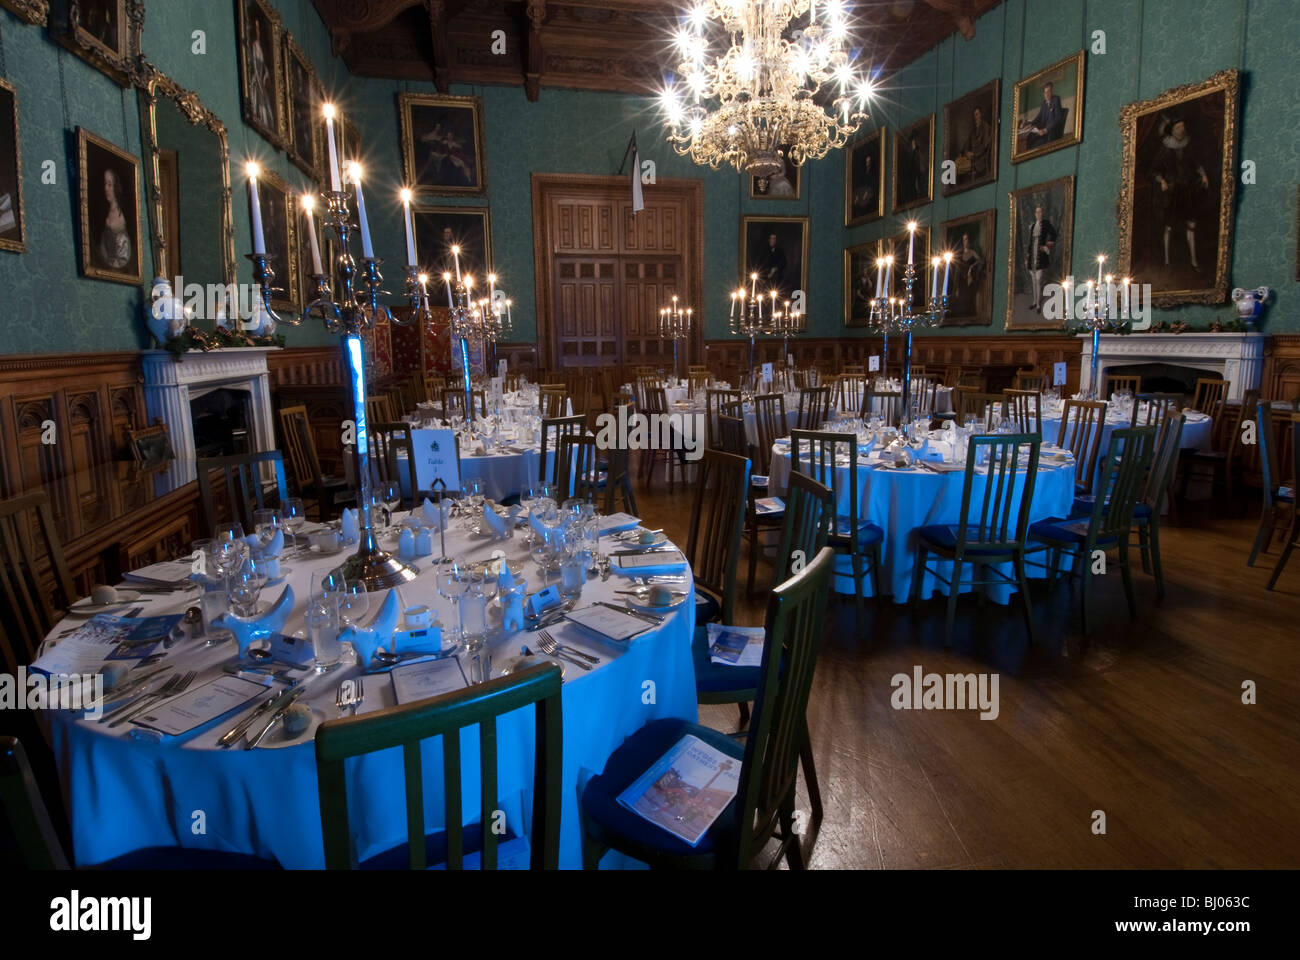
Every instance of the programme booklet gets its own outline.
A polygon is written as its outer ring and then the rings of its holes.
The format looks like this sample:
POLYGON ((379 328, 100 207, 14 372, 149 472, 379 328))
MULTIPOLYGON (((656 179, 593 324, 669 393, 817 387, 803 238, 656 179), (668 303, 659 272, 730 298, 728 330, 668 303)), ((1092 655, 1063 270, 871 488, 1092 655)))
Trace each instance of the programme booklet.
POLYGON ((638 815, 668 831, 694 847, 735 797, 738 789, 741 760, 727 755, 689 733, 681 739, 650 768, 618 797, 618 802, 638 815))

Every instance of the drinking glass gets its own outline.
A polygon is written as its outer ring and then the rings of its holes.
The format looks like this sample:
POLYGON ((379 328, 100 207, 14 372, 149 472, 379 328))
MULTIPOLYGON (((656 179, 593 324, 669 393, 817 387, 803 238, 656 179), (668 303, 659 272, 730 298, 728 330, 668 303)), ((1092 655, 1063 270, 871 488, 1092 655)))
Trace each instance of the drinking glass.
POLYGON ((341 661, 342 647, 339 638, 340 630, 338 593, 325 592, 309 599, 304 616, 307 634, 313 645, 315 673, 326 673, 341 661))
POLYGON ((244 533, 241 524, 236 523, 217 528, 214 534, 212 546, 212 556, 218 575, 223 579, 227 579, 236 570, 243 559, 249 552, 248 544, 243 540, 244 533))
POLYGON ((208 584, 200 597, 200 606, 202 629, 205 646, 212 646, 231 637, 230 631, 215 629, 212 624, 215 619, 229 611, 229 602, 225 587, 208 584))
POLYGON ((303 526, 307 519, 304 505, 301 498, 291 497, 284 500, 281 511, 282 522, 289 532, 291 541, 295 547, 299 546, 298 539, 298 532, 303 526))
POLYGON ((250 618, 257 616, 261 593, 268 579, 264 561, 247 552, 243 557, 238 568, 228 577, 226 590, 230 606, 237 617, 250 618))
POLYGON ((370 598, 364 583, 357 581, 347 581, 338 596, 339 616, 340 622, 344 627, 357 625, 369 610, 370 598))
MULTIPOLYGON (((436 588, 439 595, 451 602, 457 615, 457 622, 460 622, 459 604, 468 583, 460 577, 461 562, 450 558, 445 558, 434 565, 436 577, 436 588)), ((463 636, 463 629, 458 625, 454 639, 454 643, 461 643, 463 636)))
POLYGON ((457 572, 457 577, 460 582, 460 625, 466 652, 476 653, 485 646, 487 637, 486 607, 488 598, 486 592, 486 576, 482 565, 475 568, 460 566, 457 572))
POLYGON ((376 494, 386 508, 386 528, 391 527, 393 513, 403 500, 399 483, 395 481, 385 481, 378 485, 376 494))

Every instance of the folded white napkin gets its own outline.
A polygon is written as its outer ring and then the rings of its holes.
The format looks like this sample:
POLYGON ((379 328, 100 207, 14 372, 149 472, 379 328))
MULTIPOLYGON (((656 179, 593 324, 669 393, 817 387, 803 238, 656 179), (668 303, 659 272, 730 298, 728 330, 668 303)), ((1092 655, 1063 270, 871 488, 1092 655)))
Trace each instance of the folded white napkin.
POLYGON ((340 636, 340 640, 351 642, 356 652, 363 669, 369 665, 376 651, 383 647, 391 646, 399 614, 399 605, 395 590, 389 590, 385 599, 379 610, 366 627, 351 626, 345 629, 340 636))
POLYGON ((260 555, 264 558, 273 558, 278 557, 282 554, 284 546, 284 533, 282 529, 278 529, 270 542, 260 548, 260 555))
POLYGON ((440 507, 432 502, 426 497, 420 507, 423 520, 423 525, 435 530, 442 530, 442 521, 448 513, 450 508, 447 501, 443 501, 440 507))
POLYGON ((249 646, 255 639, 279 632, 287 621, 293 609, 294 597, 292 587, 287 584, 279 598, 264 614, 250 618, 241 618, 230 612, 224 613, 213 620, 213 625, 219 629, 229 630, 235 638, 241 657, 245 654, 249 646))
POLYGON ((342 539, 347 542, 355 542, 359 537, 359 524, 357 511, 353 508, 345 508, 343 512, 341 523, 341 531, 342 539))
POLYGON ((506 536, 508 529, 507 520, 496 512, 490 505, 485 504, 483 508, 483 520, 485 524, 494 537, 500 538, 506 536))

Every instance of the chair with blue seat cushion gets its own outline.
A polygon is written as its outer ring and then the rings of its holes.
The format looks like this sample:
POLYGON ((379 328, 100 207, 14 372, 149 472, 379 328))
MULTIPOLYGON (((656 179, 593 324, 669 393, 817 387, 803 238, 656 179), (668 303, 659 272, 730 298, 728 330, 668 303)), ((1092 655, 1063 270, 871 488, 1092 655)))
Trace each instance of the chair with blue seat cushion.
POLYGON ((1067 399, 1064 404, 1056 446, 1070 450, 1074 457, 1076 466, 1075 483, 1076 494, 1087 495, 1091 493, 1097 469, 1096 463, 1104 430, 1107 405, 1105 401, 1094 401, 1067 399))
POLYGON ((1166 416, 1158 434, 1152 462, 1141 496, 1134 509, 1134 524, 1138 533, 1138 541, 1143 571, 1152 574, 1155 581, 1157 601, 1164 599, 1165 589, 1159 543, 1159 536, 1163 510, 1173 486, 1179 458, 1185 415, 1175 410, 1172 415, 1166 416))
MULTIPOLYGON (((755 396, 754 403, 756 443, 749 449, 753 467, 750 492, 746 515, 746 538, 749 553, 747 593, 753 595, 758 557, 763 550, 763 535, 777 532, 783 521, 783 505, 760 512, 756 500, 769 497, 769 479, 773 443, 787 433, 787 418, 784 394, 778 392, 755 396)), ((736 415, 737 405, 733 403, 723 408, 730 415, 736 415)))
POLYGON ((1276 533, 1290 528, 1296 512, 1295 476, 1287 476, 1291 464, 1292 438, 1292 416, 1288 414, 1281 416, 1276 415, 1272 403, 1266 400, 1257 403, 1257 421, 1259 468, 1261 479, 1262 508, 1259 523, 1247 564, 1253 566, 1260 552, 1267 552, 1276 533))
POLYGON ((654 720, 628 738, 612 753, 602 772, 587 783, 581 798, 584 840, 584 865, 593 869, 610 847, 656 867, 710 869, 747 869, 772 837, 781 841, 770 867, 784 856, 791 869, 805 866, 794 826, 795 791, 800 755, 806 740, 804 719, 823 629, 834 554, 825 547, 800 572, 774 590, 767 605, 765 645, 759 671, 753 722, 742 744, 710 728, 680 720, 654 720), (618 803, 618 797, 687 733, 696 736, 741 766, 737 795, 694 847, 618 803))
POLYGON ((1088 610, 1091 594, 1093 564, 1092 557, 1095 549, 1116 549, 1130 615, 1136 617, 1137 611, 1128 556, 1129 541, 1136 506, 1144 489, 1155 446, 1156 427, 1116 429, 1112 434, 1103 466, 1103 480, 1097 496, 1088 515, 1080 518, 1051 518, 1034 523, 1030 528, 1031 552, 1047 551, 1049 557, 1047 565, 1049 584, 1057 578, 1060 551, 1068 550, 1074 554, 1072 574, 1082 576, 1082 624, 1085 635, 1089 633, 1088 610))
POLYGON ((1029 513, 1036 481, 1042 435, 1038 433, 998 435, 974 435, 969 440, 959 520, 957 524, 926 525, 915 530, 918 545, 912 581, 912 604, 918 603, 927 571, 944 581, 942 574, 926 566, 929 553, 952 563, 952 577, 948 584, 945 644, 950 646, 958 596, 963 583, 976 588, 992 584, 1011 583, 1019 588, 1030 643, 1035 637, 1032 604, 1026 575, 1026 556, 1029 513), (1001 572, 996 565, 1009 562, 1015 566, 1015 579, 1001 572), (973 567, 971 580, 962 580, 963 566, 969 562, 973 567))
POLYGON ((839 556, 848 556, 852 569, 858 631, 864 630, 865 608, 863 588, 865 577, 870 574, 873 594, 878 605, 881 601, 879 575, 883 529, 859 517, 858 454, 856 433, 794 430, 792 434, 791 464, 793 472, 804 473, 830 489, 835 516, 830 522, 827 542, 839 556))
POLYGON ((1288 417, 1289 433, 1291 477, 1289 484, 1289 495, 1279 490, 1279 499, 1285 495, 1289 496, 1291 507, 1291 521, 1285 537, 1283 549, 1269 579, 1267 589, 1272 591, 1296 547, 1300 545, 1300 512, 1297 508, 1296 485, 1300 478, 1300 413, 1291 413, 1288 417))
MULTIPOLYGON (((410 869, 426 869, 430 850, 445 851, 447 869, 460 869, 464 866, 467 833, 462 814, 460 742, 462 728, 479 727, 480 824, 489 823, 499 806, 497 794, 497 717, 533 705, 535 717, 532 822, 529 836, 532 869, 554 869, 558 862, 562 759, 561 673, 556 664, 548 662, 520 672, 446 694, 353 717, 325 721, 316 731, 315 746, 326 869, 344 869, 358 867, 349 820, 345 768, 347 759, 395 747, 403 748, 407 829, 406 864, 410 869), (432 737, 442 737, 444 792, 444 831, 435 833, 433 841, 425 834, 421 742, 432 737)), ((496 869, 499 838, 494 831, 469 831, 472 840, 477 837, 479 861, 484 869, 496 869)), ((394 855, 389 850, 361 866, 392 863, 394 855)))

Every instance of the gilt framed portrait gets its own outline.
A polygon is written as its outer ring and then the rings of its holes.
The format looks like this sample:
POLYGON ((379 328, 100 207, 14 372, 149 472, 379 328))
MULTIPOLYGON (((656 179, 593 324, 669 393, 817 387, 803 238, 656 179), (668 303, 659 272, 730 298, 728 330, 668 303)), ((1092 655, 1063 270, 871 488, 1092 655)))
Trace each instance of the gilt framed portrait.
POLYGON ((1161 308, 1184 303, 1223 303, 1227 299, 1236 179, 1237 125, 1240 83, 1238 70, 1223 70, 1204 81, 1171 89, 1157 97, 1127 105, 1121 111, 1122 157, 1119 211, 1118 274, 1132 277, 1135 283, 1150 284, 1153 305, 1161 308))
POLYGON ((275 275, 272 305, 275 310, 298 310, 302 305, 302 278, 299 266, 298 218, 302 216, 301 208, 284 180, 274 172, 263 168, 258 180, 258 188, 266 250, 269 264, 275 275))
POLYGON ((443 272, 455 275, 456 258, 452 253, 452 246, 459 247, 459 266, 462 274, 474 276, 475 286, 486 296, 486 276, 492 268, 489 209, 477 207, 416 208, 412 211, 418 264, 430 274, 430 300, 436 306, 446 305, 442 279, 443 272))
POLYGON ((482 102, 476 97, 415 94, 400 94, 399 98, 402 144, 407 184, 419 195, 452 195, 479 194, 486 191, 483 141, 482 102))
POLYGON ((794 299, 794 291, 805 289, 808 255, 809 217, 742 216, 740 230, 741 249, 740 258, 747 287, 770 299, 771 292, 776 290, 779 303, 794 299), (751 274, 757 274, 757 281, 750 282, 751 274))
POLYGON ((142 234, 139 203, 140 159, 81 127, 77 129, 79 185, 80 238, 82 273, 87 277, 134 285, 142 283, 142 234))
POLYGON ((933 199, 933 168, 935 115, 931 114, 894 132, 894 163, 892 171, 892 196, 891 209, 896 212, 930 203, 933 199))
POLYGON ((884 197, 885 191, 884 164, 885 127, 879 128, 845 148, 845 226, 853 226, 873 221, 884 215, 884 197))
POLYGON ((846 248, 844 254, 844 326, 849 327, 870 327, 871 302, 876 296, 877 275, 876 262, 880 255, 881 241, 872 241, 846 248))
MULTIPOLYGON (((995 209, 989 209, 969 216, 944 221, 940 226, 940 250, 953 253, 953 258, 948 268, 949 306, 942 326, 992 325, 993 259, 996 250, 995 209)), ((942 290, 943 279, 941 275, 939 283, 942 290)))
POLYGON ((21 20, 29 24, 43 26, 47 24, 50 10, 49 0, 0 0, 0 7, 10 11, 21 20))
POLYGON ((800 198, 801 181, 801 168, 790 161, 788 148, 783 147, 783 172, 767 177, 749 177, 749 198, 756 199, 796 200, 800 198))
POLYGON ((998 115, 1000 100, 1000 80, 996 79, 944 106, 944 138, 942 192, 944 196, 949 196, 993 182, 997 179, 998 159, 998 115))
POLYGON ((1085 53, 1080 51, 1018 81, 1014 86, 1011 160, 1013 164, 1080 143, 1081 138, 1084 98, 1085 53))
POLYGON ((23 203, 22 161, 16 89, 10 84, 0 78, 0 251, 25 252, 25 215, 23 203))
MULTIPOLYGON (((881 256, 893 256, 893 264, 889 274, 891 278, 886 295, 892 298, 902 298, 906 296, 905 272, 909 254, 909 231, 905 230, 883 240, 881 246, 881 256)), ((930 229, 926 226, 918 226, 912 251, 916 277, 913 288, 913 307, 918 310, 928 301, 930 289, 930 229)))
POLYGON ((281 41, 282 27, 279 15, 268 0, 236 0, 238 34, 237 39, 240 65, 242 110, 244 121, 277 148, 284 148, 286 139, 284 75, 281 64, 281 41))
POLYGON ((324 88, 314 68, 294 39, 286 33, 283 46, 284 86, 287 99, 286 150, 291 161, 313 179, 320 180, 325 166, 322 155, 327 147, 324 140, 325 133, 321 110, 324 100, 324 88))
POLYGON ((1009 242, 1008 246, 1006 328, 1010 330, 1063 329, 1065 321, 1063 309, 1055 316, 1056 305, 1064 306, 1060 296, 1053 297, 1052 290, 1070 278, 1072 249, 1074 179, 1072 175, 1010 192, 1009 197, 1009 242))
POLYGON ((52 26, 52 32, 62 45, 122 86, 129 86, 137 72, 144 18, 144 0, 80 0, 66 5, 66 16, 52 26))

